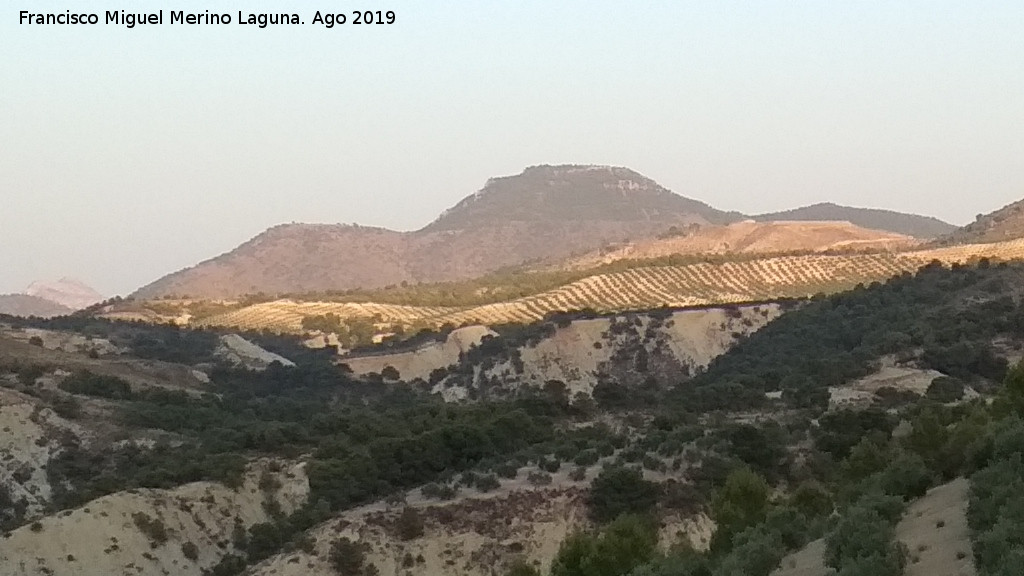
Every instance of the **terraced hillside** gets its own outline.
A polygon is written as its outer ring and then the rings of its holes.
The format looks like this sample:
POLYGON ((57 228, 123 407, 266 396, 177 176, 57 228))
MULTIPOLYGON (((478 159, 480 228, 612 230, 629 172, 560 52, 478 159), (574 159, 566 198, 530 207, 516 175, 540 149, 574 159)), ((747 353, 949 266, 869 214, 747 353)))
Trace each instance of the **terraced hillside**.
POLYGON ((747 254, 770 255, 802 253, 815 253, 898 252, 917 248, 920 242, 909 236, 860 227, 847 222, 825 221, 786 221, 758 222, 747 220, 723 226, 694 227, 654 239, 635 241, 620 247, 602 249, 568 261, 562 266, 578 269, 592 268, 617 261, 659 258, 681 254, 747 254))
POLYGON ((470 307, 426 307, 368 303, 276 301, 256 304, 198 320, 194 325, 302 333, 302 321, 305 317, 334 314, 342 318, 372 318, 376 315, 382 331, 391 326, 489 324, 532 322, 552 312, 590 309, 600 312, 609 312, 655 308, 663 306, 677 308, 718 304, 761 301, 790 297, 805 297, 820 292, 831 293, 914 270, 934 260, 949 264, 984 257, 1008 260, 1024 258, 1024 239, 1001 243, 968 245, 894 253, 828 255, 814 254, 774 257, 722 263, 702 263, 674 266, 641 266, 621 271, 594 275, 537 294, 502 302, 470 307))

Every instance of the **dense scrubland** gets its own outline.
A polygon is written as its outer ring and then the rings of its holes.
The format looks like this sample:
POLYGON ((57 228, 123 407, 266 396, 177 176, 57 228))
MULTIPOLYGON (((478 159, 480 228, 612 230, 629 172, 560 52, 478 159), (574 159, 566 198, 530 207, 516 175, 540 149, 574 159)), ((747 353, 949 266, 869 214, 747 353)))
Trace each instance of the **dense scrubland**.
MULTIPOLYGON (((768 575, 786 554, 824 537, 825 563, 842 576, 901 574, 914 555, 892 537, 906 504, 934 485, 964 475, 971 479, 970 525, 977 568, 982 575, 1019 574, 1023 541, 1024 369, 1011 367, 1024 340, 1024 265, 981 263, 948 268, 935 264, 845 292, 811 298, 740 342, 705 369, 670 381, 603 378, 591 397, 569 397, 562 382, 521 389, 508 399, 445 403, 426 386, 377 377, 356 378, 331 362, 329 353, 305 350, 290 337, 249 334, 256 342, 297 362, 294 368, 275 364, 261 373, 225 365, 215 358, 216 333, 76 317, 47 320, 4 320, 18 325, 95 334, 122 345, 137 357, 206 368, 210 382, 202 391, 141 387, 122 379, 78 370, 62 379, 57 390, 42 390, 34 381, 53 367, 7 361, 0 371, 13 375, 4 385, 39 397, 72 421, 91 417, 86 409, 99 405, 123 429, 163 437, 150 447, 130 443, 97 448, 70 441, 45 471, 55 489, 51 512, 82 505, 99 496, 137 487, 169 487, 203 479, 238 485, 246 462, 265 455, 307 461, 310 490, 308 505, 241 532, 212 575, 234 574, 282 550, 310 549, 308 529, 351 507, 385 499, 399 500, 414 487, 440 502, 460 492, 485 492, 530 468, 528 483, 542 487, 558 469, 596 470, 585 498, 590 520, 564 541, 550 566, 524 554, 506 559, 509 574, 676 576, 768 575), (876 372, 882 358, 941 373, 923 397, 903 390, 879 390, 870 406, 843 408, 830 403, 830 391, 876 372), (707 549, 658 546, 657 531, 667 514, 710 515, 717 527, 707 549)), ((372 574, 356 543, 338 538, 330 559, 338 575, 372 574)), ((553 319, 492 338, 487 346, 528 345, 560 320, 553 319)), ((9 497, 3 503, 7 529, 29 522, 9 497)), ((408 538, 418 538, 414 511, 405 518, 408 538)))

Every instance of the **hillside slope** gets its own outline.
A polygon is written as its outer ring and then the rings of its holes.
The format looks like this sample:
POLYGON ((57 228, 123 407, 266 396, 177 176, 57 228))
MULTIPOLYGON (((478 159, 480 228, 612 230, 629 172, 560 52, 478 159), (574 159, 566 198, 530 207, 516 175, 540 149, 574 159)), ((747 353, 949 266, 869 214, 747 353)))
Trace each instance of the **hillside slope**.
POLYGON ((947 245, 967 243, 981 243, 1005 241, 1024 237, 1024 199, 1010 204, 988 214, 980 215, 976 218, 976 221, 954 231, 951 231, 937 240, 938 244, 947 245))
MULTIPOLYGON (((972 556, 968 553, 971 544, 967 527, 968 483, 964 478, 958 479, 930 489, 927 494, 911 503, 896 528, 897 537, 910 553, 910 560, 904 572, 905 576, 973 576, 977 573, 972 556)), ((810 543, 802 549, 785 557, 771 576, 819 576, 836 573, 824 563, 825 540, 819 539, 810 543)))
POLYGON ((643 357, 641 371, 656 380, 672 380, 682 374, 694 374, 703 369, 716 357, 724 353, 739 339, 752 333, 780 315, 782 311, 777 304, 767 304, 585 319, 578 319, 553 328, 538 340, 518 346, 514 339, 506 339, 500 346, 483 338, 498 335, 480 326, 462 328, 454 331, 442 342, 435 342, 409 350, 369 355, 352 354, 338 359, 357 375, 380 373, 389 366, 397 370, 404 380, 430 380, 435 391, 448 400, 462 399, 476 391, 493 396, 510 395, 523 386, 542 387, 546 382, 557 381, 565 384, 570 396, 580 392, 589 394, 600 379, 613 377, 628 382, 632 377, 616 367, 624 358, 643 357), (461 367, 442 376, 438 371, 462 363, 461 367))
POLYGON ((820 203, 785 211, 756 215, 751 218, 758 221, 846 221, 858 226, 871 229, 887 231, 923 239, 934 238, 954 231, 957 227, 936 218, 885 210, 843 206, 832 203, 820 203))
MULTIPOLYGON (((1024 265, 980 263, 975 266, 929 266, 886 282, 796 304, 762 304, 687 311, 654 310, 603 317, 560 315, 532 325, 456 330, 458 341, 433 356, 456 364, 429 373, 427 382, 370 374, 360 378, 331 364, 343 359, 301 350, 297 339, 254 335, 255 342, 294 357, 296 366, 253 371, 210 364, 221 340, 212 333, 138 324, 122 325, 82 316, 52 320, 8 320, 13 341, 40 335, 43 347, 12 341, 0 361, 0 422, 7 429, 0 471, 10 504, 0 511, 5 544, 0 551, 0 574, 262 574, 509 574, 513 565, 561 566, 560 542, 593 542, 585 550, 646 550, 609 570, 582 570, 572 574, 680 574, 679 561, 708 569, 692 573, 766 575, 778 565, 812 576, 803 561, 783 558, 821 536, 833 549, 865 550, 895 570, 868 570, 872 574, 934 574, 936 569, 969 569, 969 546, 1016 545, 1019 502, 1000 503, 1019 493, 1022 424, 999 411, 1023 412, 1024 367, 1012 370, 1001 390, 998 384, 1024 344, 1024 265), (964 488, 927 490, 939 478, 971 474, 970 531, 964 526, 964 488), (871 392, 865 406, 846 408, 829 401, 834 389, 871 392), (191 385, 154 373, 174 357, 179 371, 209 376, 191 385), (740 533, 725 509, 750 510, 758 515, 740 533), (975 446, 993 446, 986 471, 976 471, 975 446), (985 518, 997 531, 978 523, 977 503, 1003 516, 985 518), (905 543, 915 567, 900 563, 896 542, 905 543), (55 345, 95 338, 76 352, 55 345), (117 347, 94 355, 100 337, 117 347), (912 384, 892 369, 927 379, 912 384)), ((847 574, 860 557, 844 554, 828 561, 847 574)), ((407 378, 430 367, 410 363, 407 378)), ((595 553, 592 566, 609 565, 595 553)))
POLYGON ((563 166, 530 167, 520 175, 490 180, 483 189, 465 199, 422 230, 406 233, 359 226, 295 224, 275 226, 228 253, 165 277, 136 291, 135 298, 149 299, 175 295, 210 299, 234 297, 254 293, 280 294, 381 287, 404 282, 434 282, 477 277, 487 272, 531 262, 551 262, 612 243, 655 236, 673 225, 731 221, 739 218, 673 193, 637 173, 622 168, 563 166))
POLYGON ((861 254, 811 254, 677 265, 643 265, 618 271, 595 274, 540 293, 500 302, 464 307, 407 306, 393 304, 281 300, 259 303, 202 318, 194 322, 195 326, 302 333, 303 318, 333 314, 343 318, 377 318, 380 329, 387 331, 391 326, 421 324, 437 327, 444 325, 527 323, 542 319, 548 313, 590 309, 600 312, 614 312, 664 307, 677 308, 807 297, 817 293, 832 293, 913 271, 934 260, 950 264, 985 257, 1004 259, 1024 259, 1024 240, 1001 243, 969 245, 891 253, 861 254))
POLYGON ((570 260, 566 266, 577 268, 588 268, 626 259, 653 259, 679 254, 773 254, 790 252, 856 251, 905 249, 914 246, 915 240, 908 236, 860 227, 846 222, 829 221, 815 222, 760 222, 746 220, 723 226, 697 227, 675 235, 633 242, 619 248, 603 250, 570 260))
POLYGON ((0 554, 0 573, 11 576, 94 574, 131 574, 137 576, 160 576, 171 574, 182 576, 201 576, 208 573, 228 552, 223 544, 231 539, 233 531, 270 520, 267 503, 273 499, 284 513, 291 513, 305 502, 309 489, 302 465, 295 465, 282 471, 279 463, 256 462, 247 472, 242 485, 235 489, 215 482, 195 482, 167 490, 145 489, 119 492, 90 501, 88 505, 45 517, 34 523, 11 531, 0 554), (268 491, 260 487, 268 477, 276 488, 268 491))

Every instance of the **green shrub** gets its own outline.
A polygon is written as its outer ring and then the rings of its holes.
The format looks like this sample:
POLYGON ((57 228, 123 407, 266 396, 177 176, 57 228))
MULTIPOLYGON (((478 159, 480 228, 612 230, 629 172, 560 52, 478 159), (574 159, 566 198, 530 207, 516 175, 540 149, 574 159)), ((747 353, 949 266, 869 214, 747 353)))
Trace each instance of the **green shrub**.
POLYGON ((955 402, 961 400, 965 393, 965 386, 964 382, 956 378, 945 376, 941 376, 932 380, 926 392, 927 397, 938 402, 946 403, 955 402))
POLYGON ((653 471, 659 472, 663 472, 667 469, 665 463, 658 457, 649 455, 645 455, 642 461, 643 468, 653 471))
POLYGON ((527 480, 530 484, 536 486, 541 486, 550 485, 552 481, 551 475, 540 471, 533 471, 528 474, 527 480))
POLYGON ((921 457, 914 454, 899 454, 876 476, 882 491, 888 494, 900 496, 905 500, 918 498, 924 495, 933 482, 932 474, 921 457))
POLYGON ((735 536, 732 550, 723 558, 717 570, 714 571, 715 576, 768 576, 779 564, 786 552, 786 547, 777 533, 764 526, 760 525, 746 529, 735 536))
POLYGON ((223 557, 209 572, 210 576, 236 576, 244 571, 247 566, 246 560, 239 555, 230 554, 223 557))
POLYGON ((648 519, 633 515, 626 515, 618 518, 599 533, 593 534, 583 532, 570 535, 561 545, 551 567, 551 576, 621 576, 629 573, 635 568, 651 560, 654 556, 657 543, 657 531, 648 519))
POLYGON ((444 484, 430 483, 422 486, 422 495, 426 498, 430 498, 442 500, 448 500, 454 497, 457 493, 457 489, 450 485, 444 484))
POLYGON ((476 485, 479 476, 476 472, 472 471, 465 471, 461 476, 458 482, 458 484, 464 487, 471 487, 476 485))
POLYGON ((153 548, 160 546, 166 543, 168 539, 168 534, 163 521, 158 518, 153 518, 143 512, 137 512, 132 514, 132 520, 142 533, 148 537, 153 548))
POLYGON ((825 517, 833 512, 833 500, 827 489, 817 481, 811 480, 802 483, 795 489, 789 499, 790 504, 807 518, 825 517))
MULTIPOLYGON (((968 512, 968 522, 973 536, 974 556, 979 574, 983 576, 1001 576, 1019 573, 1020 569, 1024 564, 1024 527, 1024 422, 1012 416, 997 425, 992 443, 992 460, 988 466, 971 475, 970 502, 968 512)), ((1013 370, 1014 378, 1019 372, 1019 367, 1013 370)))
POLYGON ((589 466, 597 463, 600 457, 596 449, 588 449, 580 452, 574 459, 574 463, 579 466, 589 466))
POLYGON ((67 377, 58 384, 59 388, 73 394, 79 394, 117 400, 123 400, 132 398, 132 388, 128 382, 118 377, 95 374, 86 370, 80 370, 67 377))
POLYGON ((44 366, 33 364, 24 364, 26 365, 21 365, 16 368, 19 382, 25 386, 34 386, 39 377, 43 376, 47 371, 44 366))
POLYGON ((770 488, 764 479, 748 468, 740 468, 731 472, 727 477, 722 487, 715 495, 712 505, 712 515, 718 526, 713 538, 712 545, 716 550, 728 550, 731 546, 733 536, 762 521, 768 510, 770 488))
POLYGON ((477 478, 475 486, 481 492, 489 492, 499 488, 501 484, 495 475, 491 474, 482 475, 477 478))
POLYGON ((608 522, 623 514, 648 514, 658 501, 659 489, 655 483, 645 480, 641 471, 634 468, 606 468, 592 481, 588 503, 589 510, 594 519, 600 522, 608 522))
POLYGON ((832 567, 840 574, 886 576, 900 576, 903 572, 905 561, 905 553, 896 542, 894 528, 900 514, 889 511, 878 512, 888 506, 878 506, 885 498, 869 497, 869 501, 862 498, 846 509, 839 519, 833 531, 826 537, 825 560, 826 565, 832 567))
POLYGON ((329 555, 331 565, 339 576, 364 576, 366 567, 365 562, 365 546, 357 543, 347 538, 341 538, 332 544, 329 555))
POLYGON ((513 479, 517 477, 519 467, 514 463, 505 463, 497 465, 494 469, 495 473, 502 478, 513 479))
POLYGON ((560 469, 561 465, 561 461, 555 458, 551 459, 544 459, 539 463, 539 467, 543 470, 550 473, 555 473, 560 469))
POLYGON ((52 408, 57 415, 63 418, 71 420, 78 419, 82 413, 82 407, 77 398, 71 397, 56 398, 52 402, 52 408))
POLYGON ((517 559, 506 572, 506 576, 541 576, 540 571, 532 565, 521 559, 517 559))
POLYGON ((421 537, 424 532, 424 523, 420 514, 415 508, 406 506, 403 510, 396 523, 396 530, 401 540, 406 541, 412 540, 421 537))

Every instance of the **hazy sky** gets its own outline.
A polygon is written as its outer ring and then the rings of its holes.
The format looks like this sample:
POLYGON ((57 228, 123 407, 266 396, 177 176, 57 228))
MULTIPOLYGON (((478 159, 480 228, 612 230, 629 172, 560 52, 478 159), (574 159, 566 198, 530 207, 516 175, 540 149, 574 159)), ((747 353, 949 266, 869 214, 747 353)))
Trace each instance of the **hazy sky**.
POLYGON ((519 173, 525 166, 550 162, 628 165, 678 193, 724 208, 754 213, 825 201, 917 212, 960 224, 1024 196, 1024 2, 966 1, 603 2, 599 1, 232 1, 25 0, 5 2, 0 15, 0 292, 20 291, 34 279, 71 275, 108 294, 126 293, 169 272, 229 250, 272 224, 287 222, 354 222, 408 230, 420 227, 493 176, 519 173), (261 29, 250 26, 19 26, 18 11, 134 9, 180 9, 260 12, 297 11, 308 25, 261 29), (313 13, 338 7, 395 10, 398 22, 390 26, 313 27, 313 13))

